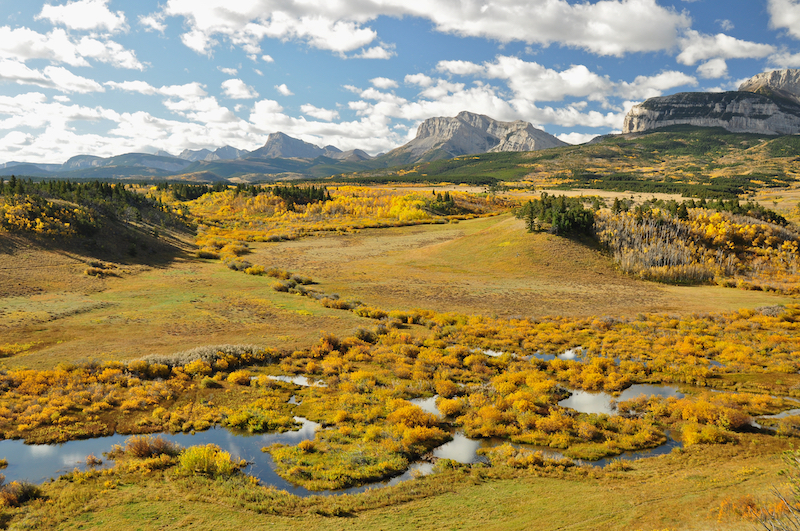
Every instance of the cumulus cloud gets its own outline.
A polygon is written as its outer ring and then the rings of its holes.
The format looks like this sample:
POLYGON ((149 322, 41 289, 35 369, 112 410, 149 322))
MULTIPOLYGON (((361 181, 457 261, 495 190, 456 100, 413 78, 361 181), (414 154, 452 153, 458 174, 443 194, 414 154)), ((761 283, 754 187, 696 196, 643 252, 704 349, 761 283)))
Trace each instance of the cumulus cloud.
POLYGON ((266 62, 267 63, 272 63, 274 62, 274 58, 273 58, 269 55, 266 54, 261 56, 262 61, 266 62))
MULTIPOLYGON (((264 38, 301 41, 313 47, 342 54, 367 47, 378 38, 377 32, 365 25, 380 16, 411 16, 430 20, 437 31, 465 36, 487 38, 505 42, 517 41, 547 45, 553 43, 586 50, 596 54, 620 56, 627 53, 670 49, 676 44, 680 31, 690 26, 690 17, 671 8, 662 7, 654 0, 605 0, 594 3, 571 3, 566 0, 500 0, 487 4, 475 2, 457 3, 447 0, 430 0, 423 3, 403 0, 373 0, 315 3, 293 0, 277 3, 271 0, 252 0, 248 2, 170 0, 157 15, 183 17, 190 29, 183 35, 183 43, 200 53, 207 54, 220 36, 252 53, 257 53, 259 42, 264 38)), ((388 58, 395 52, 383 44, 369 48, 355 57, 388 58)))
POLYGON ((143 81, 134 81, 116 82, 110 81, 103 84, 112 88, 128 92, 133 92, 148 95, 158 94, 160 91, 148 83, 143 81))
MULTIPOLYGON (((607 76, 601 76, 591 71, 585 65, 573 65, 567 69, 559 71, 545 67, 537 62, 527 62, 517 57, 497 56, 494 61, 477 64, 465 61, 442 61, 437 64, 437 70, 446 73, 504 80, 517 98, 532 101, 560 101, 567 97, 586 98, 591 101, 605 101, 612 96, 633 99, 641 99, 661 95, 663 91, 684 85, 696 85, 696 80, 692 77, 677 71, 663 72, 654 76, 639 76, 632 82, 614 82, 607 76)), ((432 80, 423 78, 418 78, 431 85, 432 80)))
POLYGON ((786 50, 783 50, 769 57, 769 63, 772 68, 780 69, 787 68, 796 68, 800 67, 800 53, 796 53, 794 54, 786 50))
POLYGON ((558 138, 564 142, 575 145, 587 143, 594 138, 596 138, 598 135, 590 133, 581 133, 573 132, 571 133, 554 135, 558 138))
POLYGON ((233 76, 238 74, 238 70, 234 68, 230 68, 226 67, 218 66, 217 69, 225 74, 233 76))
POLYGON ((693 65, 698 62, 716 58, 728 59, 737 58, 741 59, 748 58, 764 58, 776 52, 775 46, 736 39, 724 34, 718 34, 713 36, 702 34, 694 30, 689 30, 680 41, 681 52, 677 57, 678 62, 685 65, 693 65))
POLYGON ((0 80, 26 85, 34 85, 45 88, 50 88, 65 92, 87 93, 92 92, 101 92, 105 90, 102 85, 93 80, 76 75, 63 67, 49 66, 41 70, 33 69, 18 61, 3 59, 0 62, 0 80))
POLYGON ((640 100, 660 96, 665 92, 672 89, 683 86, 696 86, 698 81, 693 77, 678 71, 665 71, 653 76, 637 76, 632 83, 624 82, 619 82, 615 84, 614 91, 615 95, 619 97, 631 100, 640 100))
POLYGON ((36 18, 49 20, 52 24, 59 24, 74 30, 105 30, 109 32, 115 32, 127 29, 126 19, 123 11, 111 12, 108 7, 109 0, 78 0, 62 5, 45 4, 36 18))
POLYGON ((301 110, 304 114, 320 120, 326 121, 330 122, 339 118, 339 111, 331 110, 320 108, 310 104, 305 104, 301 106, 301 110))
POLYGON ((291 96, 295 94, 290 90, 286 84, 280 84, 282 85, 277 85, 274 87, 278 92, 284 96, 291 96))
POLYGON ((138 20, 140 25, 144 26, 146 31, 156 31, 163 34, 167 27, 164 23, 164 16, 161 14, 152 14, 150 15, 144 15, 140 16, 138 20))
POLYGON ((370 80, 370 83, 377 88, 382 89, 389 89, 398 87, 398 83, 391 79, 383 77, 377 77, 370 80))
POLYGON ((727 76, 728 71, 725 59, 717 58, 708 61, 700 65, 697 69, 698 74, 703 78, 708 79, 713 79, 727 76))
POLYGON ((223 93, 228 97, 234 99, 253 99, 258 97, 258 94, 253 87, 248 86, 241 79, 230 79, 223 82, 222 85, 223 93))
POLYGON ((83 37, 76 42, 71 37, 64 29, 57 28, 46 34, 42 34, 28 28, 17 28, 13 29, 4 25, 0 30, 0 57, 23 61, 39 59, 43 59, 72 66, 90 66, 86 58, 97 60, 110 64, 116 67, 141 70, 145 67, 140 63, 133 52, 125 49, 122 45, 111 40, 106 39, 100 40, 93 37, 83 37))
POLYGON ((731 21, 727 19, 721 19, 723 20, 718 20, 716 21, 719 25, 723 31, 729 31, 734 30, 735 26, 732 21, 731 21))
POLYGON ((379 59, 386 60, 396 55, 395 51, 389 47, 384 45, 385 46, 377 46, 367 49, 360 53, 353 56, 353 58, 370 59, 379 59))
POLYGON ((770 27, 777 29, 786 29, 787 33, 796 39, 800 39, 800 2, 797 0, 768 0, 768 10, 770 17, 770 27))

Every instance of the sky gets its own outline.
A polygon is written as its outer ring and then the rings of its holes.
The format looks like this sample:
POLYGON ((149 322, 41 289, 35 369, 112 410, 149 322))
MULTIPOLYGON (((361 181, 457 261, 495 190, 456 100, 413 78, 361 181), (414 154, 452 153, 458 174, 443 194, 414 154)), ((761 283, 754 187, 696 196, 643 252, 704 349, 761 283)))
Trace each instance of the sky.
POLYGON ((524 120, 570 143, 582 143, 595 136, 619 131, 629 107, 650 97, 689 91, 734 91, 742 81, 762 71, 800 67, 800 0, 217 0, 0 0, 0 162, 61 163, 81 153, 104 157, 133 152, 178 154, 185 149, 214 149, 228 145, 249 151, 264 145, 269 134, 278 131, 320 146, 332 145, 344 150, 361 149, 374 156, 410 141, 423 119, 469 111, 505 121, 524 120))

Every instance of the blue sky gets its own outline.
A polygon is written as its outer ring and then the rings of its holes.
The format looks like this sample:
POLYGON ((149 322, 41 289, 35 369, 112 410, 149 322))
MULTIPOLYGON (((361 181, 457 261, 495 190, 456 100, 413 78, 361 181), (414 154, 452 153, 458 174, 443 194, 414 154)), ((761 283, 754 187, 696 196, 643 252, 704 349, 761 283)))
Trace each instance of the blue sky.
POLYGON ((137 0, 18 1, 0 0, 0 161, 62 162, 79 153, 101 156, 162 150, 178 155, 183 150, 229 146, 252 150, 264 144, 269 133, 280 131, 321 146, 332 144, 344 150, 360 148, 374 155, 409 141, 423 119, 469 110, 503 120, 523 119, 573 144, 620 129, 627 109, 646 98, 684 91, 734 90, 742 80, 765 70, 800 67, 800 0, 607 0, 588 2, 565 0, 137 0))

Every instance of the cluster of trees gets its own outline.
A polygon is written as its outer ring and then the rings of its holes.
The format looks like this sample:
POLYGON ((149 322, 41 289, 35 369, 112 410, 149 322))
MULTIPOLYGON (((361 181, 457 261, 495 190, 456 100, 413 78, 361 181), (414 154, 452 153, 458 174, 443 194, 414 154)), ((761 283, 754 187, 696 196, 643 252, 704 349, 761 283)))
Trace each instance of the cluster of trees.
POLYGON ((544 192, 539 199, 530 200, 522 205, 516 212, 517 217, 525 220, 529 233, 549 227, 550 232, 560 235, 592 235, 594 228, 594 211, 585 208, 581 198, 571 198, 563 195, 557 196, 552 196, 544 192))
POLYGON ((280 197, 285 201, 289 210, 293 210, 295 205, 305 205, 318 202, 331 201, 332 199, 330 194, 324 186, 317 187, 315 186, 298 186, 294 185, 286 186, 277 185, 271 188, 273 195, 280 197))
POLYGON ((104 217, 131 223, 136 222, 175 226, 185 224, 187 211, 183 208, 171 209, 159 199, 138 191, 132 186, 121 183, 112 184, 98 181, 74 182, 67 180, 47 180, 37 181, 12 178, 7 183, 0 177, 0 227, 10 231, 32 232, 54 236, 92 235, 100 229, 104 217))
POLYGON ((206 194, 216 192, 220 192, 229 189, 227 185, 221 182, 216 183, 213 185, 202 184, 162 182, 155 185, 155 190, 162 192, 171 192, 175 200, 182 201, 190 201, 199 198, 206 194))

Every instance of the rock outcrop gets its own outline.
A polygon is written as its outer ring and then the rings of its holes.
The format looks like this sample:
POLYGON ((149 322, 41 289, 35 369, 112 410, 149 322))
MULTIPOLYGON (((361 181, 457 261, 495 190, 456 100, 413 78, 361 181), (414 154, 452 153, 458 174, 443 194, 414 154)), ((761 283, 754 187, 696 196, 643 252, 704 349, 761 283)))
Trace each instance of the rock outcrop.
POLYGON ((391 164, 400 164, 451 158, 463 155, 491 152, 516 151, 532 151, 568 145, 566 143, 524 121, 503 122, 495 120, 487 116, 463 111, 455 117, 440 117, 427 119, 418 128, 416 136, 412 141, 379 157, 391 164))
POLYGON ((623 133, 642 132, 667 126, 681 124, 708 127, 722 127, 731 132, 754 133, 774 135, 800 134, 800 70, 782 70, 757 75, 740 85, 739 91, 712 93, 690 92, 649 99, 631 109, 624 120, 623 133))

